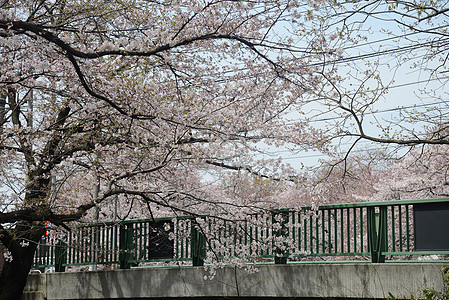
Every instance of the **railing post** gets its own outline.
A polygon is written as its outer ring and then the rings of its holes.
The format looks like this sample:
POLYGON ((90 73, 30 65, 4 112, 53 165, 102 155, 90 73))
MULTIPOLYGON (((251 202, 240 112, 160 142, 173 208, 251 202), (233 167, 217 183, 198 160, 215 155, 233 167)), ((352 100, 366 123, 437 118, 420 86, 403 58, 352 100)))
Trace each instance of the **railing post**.
POLYGON ((204 264, 204 259, 206 256, 206 238, 201 229, 195 219, 192 219, 191 224, 191 250, 192 262, 193 266, 203 266, 204 264))
MULTIPOLYGON (((276 210, 272 211, 272 221, 273 225, 277 223, 279 224, 279 228, 273 229, 273 236, 275 239, 284 238, 288 238, 288 230, 287 225, 289 221, 289 211, 284 209, 282 210, 276 210)), ((287 259, 289 255, 287 246, 287 243, 284 243, 285 249, 282 249, 277 245, 274 250, 274 256, 275 254, 274 260, 275 264, 287 264, 287 259)))
POLYGON ((381 210, 377 214, 374 207, 367 207, 368 217, 368 239, 369 247, 371 254, 371 261, 374 263, 381 263, 385 262, 385 255, 383 254, 387 248, 387 207, 383 206, 379 208, 381 210))
POLYGON ((55 272, 65 272, 65 264, 67 264, 67 245, 64 241, 60 240, 59 239, 57 243, 55 246, 55 272))
POLYGON ((133 247, 133 224, 121 224, 120 226, 119 243, 119 257, 120 269, 130 269, 131 265, 130 261, 131 259, 131 254, 133 247))

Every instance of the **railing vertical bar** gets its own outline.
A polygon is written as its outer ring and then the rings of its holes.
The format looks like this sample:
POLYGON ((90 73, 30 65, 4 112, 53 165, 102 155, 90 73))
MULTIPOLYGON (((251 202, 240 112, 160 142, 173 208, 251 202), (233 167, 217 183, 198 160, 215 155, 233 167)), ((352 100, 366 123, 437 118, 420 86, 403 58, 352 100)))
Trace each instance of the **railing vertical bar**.
POLYGON ((93 245, 92 241, 94 240, 94 233, 93 226, 88 226, 90 227, 86 227, 86 249, 87 247, 86 256, 85 258, 87 263, 88 261, 89 263, 94 262, 93 256, 94 257, 93 253, 94 253, 93 245))
POLYGON ((141 227, 141 223, 134 223, 132 227, 132 237, 133 247, 133 251, 130 251, 130 257, 132 252, 133 254, 134 252, 133 259, 138 259, 139 257, 139 247, 140 249, 139 241, 138 236, 139 238, 139 231, 141 227))
MULTIPOLYGON (((388 247, 389 238, 388 229, 388 209, 392 207, 391 206, 387 206, 383 208, 385 212, 384 214, 385 220, 384 225, 385 223, 385 231, 383 232, 385 244, 385 251, 388 251, 389 248, 388 247)), ((383 226, 382 224, 381 226, 383 226)))
POLYGON ((186 228, 188 220, 181 220, 183 221, 178 221, 178 224, 182 224, 183 225, 179 227, 182 231, 182 233, 179 232, 179 228, 177 231, 177 240, 179 244, 179 253, 178 257, 190 257, 186 254, 188 253, 184 253, 184 247, 185 241, 184 236, 186 233, 187 232, 185 226, 186 228))
POLYGON ((366 248, 364 248, 365 243, 364 238, 364 224, 366 224, 366 222, 364 222, 364 208, 360 207, 359 209, 360 219, 360 241, 361 239, 360 246, 361 244, 360 250, 361 252, 365 252, 365 249, 368 249, 366 248))
MULTIPOLYGON (((271 216, 266 215, 266 236, 267 242, 270 238, 270 237, 272 230, 272 220, 271 216)), ((273 253, 273 248, 271 243, 269 243, 267 248, 266 251, 266 255, 272 255, 273 253)))
POLYGON ((191 242, 192 238, 191 231, 192 231, 191 227, 193 226, 193 222, 191 218, 189 221, 190 222, 186 222, 188 233, 189 231, 190 236, 186 236, 184 243, 185 247, 184 252, 185 250, 186 256, 186 257, 193 258, 193 253, 189 252, 190 250, 191 252, 191 242))
POLYGON ((53 257, 54 259, 54 250, 55 246, 54 243, 54 239, 50 248, 50 251, 47 252, 49 252, 48 256, 48 260, 50 265, 54 265, 55 263, 53 257))
POLYGON ((50 262, 49 257, 51 249, 50 250, 51 245, 49 245, 50 241, 47 241, 46 245, 45 246, 44 245, 45 249, 43 257, 43 261, 44 261, 46 265, 51 265, 51 260, 50 262))
POLYGON ((344 253, 344 216, 343 209, 340 209, 340 240, 341 244, 340 247, 341 253, 344 253))
POLYGON ((102 230, 103 226, 102 224, 95 226, 95 238, 93 242, 94 244, 94 253, 97 264, 98 263, 100 262, 101 254, 103 246, 102 239, 102 230))
POLYGON ((259 220, 259 216, 257 213, 255 216, 255 221, 254 236, 256 245, 256 249, 254 249, 256 255, 256 257, 259 252, 259 243, 260 245, 259 236, 259 223, 260 225, 259 220))
POLYGON ((253 216, 254 228, 254 233, 255 247, 254 252, 256 256, 258 255, 260 246, 260 240, 259 235, 260 225, 259 216, 260 215, 256 214, 253 216))
POLYGON ((94 238, 92 241, 93 245, 94 261, 98 263, 100 255, 99 254, 101 250, 100 246, 101 244, 101 231, 102 225, 97 225, 93 228, 94 232, 94 238))
POLYGON ((104 241, 106 241, 105 236, 106 232, 106 226, 102 225, 101 228, 100 237, 100 241, 98 245, 97 244, 97 249, 99 249, 98 260, 98 261, 103 263, 105 260, 104 254, 105 252, 105 246, 106 248, 106 252, 108 248, 108 244, 104 241))
POLYGON ((332 229, 331 231, 332 214, 330 209, 327 209, 328 225, 328 249, 327 253, 332 253, 332 244, 333 246, 332 239, 332 229))
MULTIPOLYGON (((149 254, 150 245, 149 236, 149 223, 146 223, 144 227, 144 232, 143 251, 144 251, 143 258, 144 260, 148 260, 150 259, 149 254)), ((175 228, 173 229, 173 233, 176 234, 178 234, 175 232, 177 225, 177 219, 173 221, 173 225, 175 228)), ((176 235, 175 234, 174 249, 177 249, 178 241, 178 239, 176 235), (175 245, 176 243, 176 247, 175 245)), ((174 254, 174 257, 176 257, 178 251, 176 250, 174 254)))
POLYGON ((263 224, 260 219, 261 218, 261 214, 256 214, 255 217, 255 225, 256 223, 255 229, 255 233, 256 247, 255 251, 256 255, 260 255, 258 254, 262 252, 261 246, 262 234, 262 228, 263 224))
POLYGON ((81 256, 80 263, 85 263, 87 259, 88 253, 87 240, 88 234, 87 229, 86 227, 82 227, 81 232, 82 232, 81 245, 81 249, 80 247, 81 252, 81 256))
POLYGON ((138 236, 136 236, 135 243, 137 244, 135 248, 137 248, 137 254, 135 257, 136 260, 142 260, 145 250, 144 252, 143 236, 143 232, 145 227, 148 222, 141 222, 143 223, 139 223, 138 230, 138 236))
POLYGON ((88 227, 88 233, 86 243, 87 241, 89 251, 88 252, 88 261, 91 262, 95 262, 95 249, 94 242, 96 238, 95 226, 92 226, 88 227))
POLYGON ((191 252, 192 244, 191 246, 193 238, 192 233, 193 219, 194 218, 190 219, 185 224, 185 230, 188 230, 188 235, 186 235, 184 242, 184 251, 186 255, 186 257, 192 258, 193 260, 193 253, 191 252))
POLYGON ((116 224, 112 224, 109 229, 110 243, 111 246, 110 253, 111 262, 116 262, 115 253, 116 255, 115 236, 115 230, 116 224))
POLYGON ((92 244, 92 261, 94 262, 98 262, 98 258, 99 244, 97 244, 97 242, 100 238, 99 226, 98 224, 93 227, 92 228, 93 233, 91 242, 92 244))
POLYGON ((354 239, 353 248, 353 252, 356 253, 357 251, 357 212, 356 208, 352 208, 353 218, 353 235, 354 239))
POLYGON ((100 233, 99 228, 100 230, 101 225, 97 224, 94 226, 92 226, 91 244, 92 244, 91 249, 92 247, 92 252, 91 261, 95 263, 98 263, 98 256, 100 244, 99 243, 100 237, 100 233))
POLYGON ((94 233, 92 241, 92 246, 94 258, 95 263, 96 262, 98 262, 99 252, 100 254, 100 250, 101 230, 100 232, 101 225, 96 224, 93 228, 94 233))
POLYGON ((97 249, 96 242, 98 238, 98 226, 97 224, 91 227, 90 243, 91 253, 90 261, 93 262, 97 262, 97 249))
MULTIPOLYGON (((315 214, 314 216, 315 222, 315 243, 316 253, 319 253, 319 219, 318 215, 315 214)), ((318 214, 318 211, 317 212, 318 214)))
POLYGON ((325 251, 325 247, 326 241, 325 236, 326 238, 325 229, 325 211, 321 211, 321 220, 322 238, 322 242, 321 240, 322 246, 322 252, 324 255, 325 251))
POLYGON ((308 247, 307 243, 308 241, 308 237, 307 232, 308 234, 307 227, 308 227, 307 224, 307 220, 308 219, 304 218, 304 226, 303 230, 304 236, 304 251, 308 252, 308 247))
POLYGON ((120 228, 118 223, 114 225, 114 260, 117 262, 119 262, 119 236, 120 232, 119 228, 120 228))
POLYGON ((399 206, 398 218, 399 220, 399 238, 400 252, 404 251, 403 250, 403 238, 402 221, 402 206, 399 206))
MULTIPOLYGON (((180 258, 180 254, 179 252, 180 248, 179 239, 179 222, 178 218, 175 218, 173 223, 174 225, 173 234, 174 232, 174 257, 175 259, 179 259, 180 258)), ((148 244, 146 241, 147 248, 148 250, 148 244)), ((148 256, 146 253, 146 257, 148 257, 148 256)), ((147 233, 147 228, 146 231, 147 233)), ((148 252, 147 250, 146 252, 148 252)))
POLYGON ((72 262, 73 256, 73 244, 72 231, 69 231, 68 234, 68 244, 67 248, 68 254, 68 263, 74 263, 72 262))
POLYGON ((120 229, 119 231, 120 226, 119 223, 115 223, 117 224, 114 224, 114 260, 117 262, 119 262, 119 255, 120 251, 119 247, 120 235, 120 229))
POLYGON ((42 262, 44 262, 41 264, 47 264, 48 266, 47 252, 49 252, 49 247, 47 246, 49 242, 48 239, 49 238, 46 238, 45 243, 43 246, 42 258, 42 262))
POLYGON ((84 243, 84 258, 83 262, 86 263, 90 262, 91 246, 89 242, 90 240, 90 228, 88 227, 84 227, 85 234, 84 237, 83 241, 84 243))
POLYGON ((296 241, 296 229, 295 231, 296 225, 296 212, 297 214, 296 210, 293 210, 292 213, 291 221, 291 225, 292 231, 291 229, 292 237, 293 241, 296 241))
POLYGON ((302 222, 302 218, 303 210, 300 210, 298 214, 298 248, 299 246, 298 250, 301 251, 305 252, 302 247, 302 243, 301 236, 302 238, 301 232, 303 229, 302 222))
MULTIPOLYGON (((149 260, 149 255, 148 238, 149 240, 148 233, 148 222, 146 222, 143 227, 142 248, 140 250, 144 252, 141 254, 141 259, 143 259, 145 261, 149 260)), ((171 228, 172 224, 171 225, 172 220, 171 219, 168 223, 170 224, 170 230, 172 230, 171 228)), ((175 223, 173 221, 173 228, 175 225, 175 223)), ((173 241, 173 248, 174 246, 174 239, 173 241)), ((174 228, 173 230, 173 231, 174 233, 174 228)), ((173 250, 174 251, 174 247, 173 250)), ((173 253, 174 256, 174 252, 173 253)))
POLYGON ((347 240, 347 252, 350 253, 350 236, 351 238, 350 229, 350 209, 348 208, 346 209, 347 215, 346 220, 347 224, 346 228, 347 240))
POLYGON ((105 254, 105 262, 113 262, 112 254, 113 252, 113 243, 112 230, 112 226, 109 225, 105 227, 106 233, 106 238, 107 244, 108 246, 107 251, 105 254))
POLYGON ((338 210, 336 209, 333 210, 334 214, 334 252, 337 253, 338 251, 338 210))
POLYGON ((82 244, 81 248, 82 250, 81 255, 82 253, 81 263, 86 263, 88 260, 89 250, 88 239, 89 235, 88 228, 84 227, 82 229, 83 234, 82 237, 82 244))
POLYGON ((409 205, 405 205, 406 211, 406 225, 407 229, 406 231, 407 247, 407 251, 410 251, 410 220, 409 215, 410 211, 409 210, 409 205))
POLYGON ((83 239, 83 228, 80 228, 79 233, 79 243, 78 241, 79 247, 78 252, 77 263, 81 263, 83 259, 83 246, 84 248, 83 239))
POLYGON ((89 262, 94 262, 94 249, 93 242, 91 242, 95 239, 94 234, 94 228, 93 226, 91 227, 86 227, 86 245, 87 249, 86 256, 86 261, 89 262))
POLYGON ((140 245, 139 250, 140 248, 139 260, 141 260, 145 261, 146 259, 147 245, 146 240, 147 240, 146 229, 148 227, 148 223, 150 222, 143 222, 142 225, 140 235, 141 233, 140 240, 140 245))
POLYGON ((254 241, 253 232, 253 224, 251 216, 249 219, 250 220, 249 233, 249 254, 251 258, 253 255, 254 250, 253 245, 253 239, 254 241))
POLYGON ((107 247, 105 254, 105 263, 110 262, 112 262, 112 256, 111 258, 112 250, 112 241, 111 230, 111 226, 105 226, 105 232, 107 247))
MULTIPOLYGON (((101 262, 105 262, 105 253, 108 253, 108 242, 107 244, 108 239, 104 237, 107 233, 106 231, 107 229, 105 225, 102 225, 101 228, 102 228, 101 233, 101 240, 98 246, 100 250, 101 255, 99 255, 101 258, 101 262), (105 248, 106 246, 106 250, 105 248)), ((106 260, 107 262, 107 259, 106 260)))
POLYGON ((112 263, 112 249, 114 248, 112 244, 113 239, 112 238, 112 226, 108 225, 105 226, 106 236, 106 242, 108 246, 104 255, 105 259, 105 263, 109 263, 108 262, 112 263))
POLYGON ((392 234, 392 251, 395 252, 396 250, 396 240, 395 233, 396 229, 395 222, 396 224, 395 215, 395 206, 392 206, 391 209, 391 222, 392 226, 391 230, 392 234))
POLYGON ((108 261, 109 262, 113 262, 113 253, 114 249, 113 242, 113 226, 109 225, 107 227, 107 233, 108 251, 106 256, 108 261))
POLYGON ((46 238, 45 243, 43 247, 43 251, 42 258, 43 264, 49 265, 50 263, 48 257, 50 249, 50 245, 49 244, 50 242, 48 238, 46 238))
POLYGON ((183 223, 183 232, 182 237, 183 235, 182 246, 182 250, 181 248, 183 255, 187 258, 191 258, 190 249, 191 247, 189 243, 192 238, 191 233, 191 227, 192 223, 193 223, 191 219, 187 220, 184 220, 183 223))

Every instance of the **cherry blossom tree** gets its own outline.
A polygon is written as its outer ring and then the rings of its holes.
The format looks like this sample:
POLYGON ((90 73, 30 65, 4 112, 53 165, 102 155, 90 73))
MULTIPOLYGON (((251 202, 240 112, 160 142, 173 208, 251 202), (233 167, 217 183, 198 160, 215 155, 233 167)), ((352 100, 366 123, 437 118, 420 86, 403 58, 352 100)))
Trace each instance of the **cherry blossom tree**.
MULTIPOLYGON (((74 0, 28 1, 0 1, 0 162, 1 166, 0 239, 5 260, 0 274, 0 299, 20 299, 36 246, 44 232, 46 222, 69 229, 71 222, 83 220, 87 213, 110 215, 115 200, 127 201, 130 211, 145 208, 148 216, 156 215, 158 209, 177 214, 220 213, 235 206, 240 212, 246 204, 237 199, 222 198, 214 194, 206 177, 216 175, 222 170, 241 171, 263 178, 282 178, 286 176, 279 164, 260 160, 255 155, 263 145, 278 146, 287 144, 304 149, 326 149, 326 142, 315 142, 325 135, 302 121, 285 124, 285 117, 294 105, 297 110, 306 100, 305 95, 322 81, 323 71, 312 62, 325 57, 336 57, 335 51, 308 47, 314 28, 304 24, 303 5, 294 1, 183 1, 84 1, 74 0), (293 18, 295 22, 295 35, 284 34, 292 30, 293 18)), ((330 78, 335 70, 329 67, 325 72, 330 78)))
POLYGON ((449 196, 448 187, 448 150, 446 145, 427 145, 422 147, 414 149, 401 158, 391 164, 386 172, 384 172, 379 180, 373 187, 376 192, 369 198, 374 201, 417 199, 436 198, 449 196))

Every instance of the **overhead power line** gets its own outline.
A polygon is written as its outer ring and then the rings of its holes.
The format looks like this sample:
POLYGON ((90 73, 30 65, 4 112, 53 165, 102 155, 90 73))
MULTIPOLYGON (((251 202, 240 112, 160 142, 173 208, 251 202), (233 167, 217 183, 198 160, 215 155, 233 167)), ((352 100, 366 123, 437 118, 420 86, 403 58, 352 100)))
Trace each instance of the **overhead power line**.
MULTIPOLYGON (((428 103, 416 104, 408 106, 404 106, 398 107, 379 110, 365 113, 365 115, 370 115, 398 111, 415 108, 426 107, 438 105, 443 104, 449 104, 449 101, 441 101, 428 103)), ((449 76, 447 77, 435 78, 433 79, 417 81, 406 83, 390 86, 387 88, 390 89, 404 87, 418 84, 441 80, 449 80, 449 76)), ((341 116, 332 117, 317 119, 312 118, 307 120, 309 123, 313 123, 329 121, 336 120, 345 118, 341 116)), ((324 98, 317 98, 309 101, 311 102, 323 100, 327 100, 324 98)), ((292 125, 295 123, 291 122, 286 125, 292 125)), ((373 92, 381 89, 374 89, 373 92)))

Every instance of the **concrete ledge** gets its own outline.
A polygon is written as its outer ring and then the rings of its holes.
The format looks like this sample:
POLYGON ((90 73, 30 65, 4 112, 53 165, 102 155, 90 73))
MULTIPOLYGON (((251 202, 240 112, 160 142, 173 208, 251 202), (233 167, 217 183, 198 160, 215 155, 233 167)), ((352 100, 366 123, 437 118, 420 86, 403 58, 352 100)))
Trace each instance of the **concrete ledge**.
POLYGON ((45 274, 39 274, 35 275, 29 275, 27 279, 27 284, 26 284, 22 298, 22 300, 42 300, 46 299, 46 293, 47 295, 46 289, 47 285, 46 282, 46 278, 45 274))
POLYGON ((390 293, 399 299, 410 299, 412 295, 416 297, 420 296, 426 287, 441 291, 445 289, 441 269, 446 265, 438 263, 397 263, 375 264, 347 263, 349 264, 306 264, 264 265, 258 266, 259 272, 250 274, 242 270, 228 267, 218 270, 214 280, 205 280, 204 276, 208 274, 200 267, 158 268, 89 272, 40 274, 28 276, 27 291, 46 291, 46 300, 69 299, 119 299, 124 298, 147 299, 155 298, 242 297, 335 298, 369 298, 386 299, 390 293), (46 286, 41 288, 36 282, 46 286))

